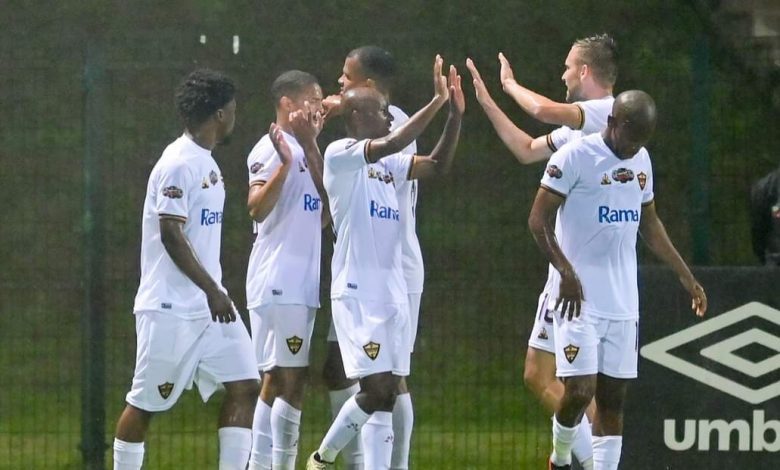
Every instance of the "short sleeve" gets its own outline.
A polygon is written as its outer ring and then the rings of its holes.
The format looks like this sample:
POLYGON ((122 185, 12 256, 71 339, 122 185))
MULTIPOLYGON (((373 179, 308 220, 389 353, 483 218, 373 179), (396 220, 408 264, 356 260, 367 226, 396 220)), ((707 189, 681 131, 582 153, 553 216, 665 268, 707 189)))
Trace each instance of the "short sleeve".
POLYGON ((541 185, 563 197, 567 197, 577 181, 579 170, 576 166, 577 159, 572 157, 572 146, 569 146, 564 149, 553 154, 548 162, 541 180, 541 185))
POLYGON ((546 140, 548 148, 553 152, 556 152, 576 136, 582 135, 579 133, 566 126, 562 126, 554 130, 547 135, 546 140))
POLYGON ((326 149, 324 160, 324 164, 328 170, 335 174, 346 172, 356 171, 368 164, 366 156, 366 149, 370 139, 365 139, 360 141, 348 138, 339 140, 330 144, 326 149))
POLYGON ((582 119, 580 129, 583 135, 589 135, 597 132, 601 132, 607 125, 607 119, 611 110, 613 100, 602 99, 598 100, 589 100, 575 103, 580 108, 582 119))
POLYGON ((184 164, 176 164, 172 165, 164 165, 159 168, 156 189, 157 193, 155 199, 156 202, 155 209, 160 217, 171 217, 186 220, 189 213, 189 203, 194 184, 193 185, 194 178, 190 170, 184 164))
POLYGON ((403 152, 404 151, 388 156, 382 159, 383 163, 389 172, 393 175, 393 179, 397 181, 405 181, 410 179, 410 177, 414 162, 414 154, 408 154, 403 152))
POLYGON ((268 135, 265 135, 252 150, 247 158, 248 179, 249 185, 258 182, 265 182, 269 180, 281 163, 278 156, 268 135))

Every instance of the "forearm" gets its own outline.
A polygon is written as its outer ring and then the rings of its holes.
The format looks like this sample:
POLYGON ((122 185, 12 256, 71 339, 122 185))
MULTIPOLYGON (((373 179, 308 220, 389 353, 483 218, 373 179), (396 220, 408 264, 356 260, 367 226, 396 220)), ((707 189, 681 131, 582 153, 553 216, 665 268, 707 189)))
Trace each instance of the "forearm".
POLYGON ((462 116, 450 113, 446 122, 444 130, 440 138, 430 156, 437 164, 435 168, 438 174, 446 174, 450 171, 459 139, 460 132, 462 121, 462 116))
POLYGON ((439 96, 435 96, 430 102, 416 113, 405 123, 387 136, 382 138, 371 140, 367 150, 367 157, 371 162, 375 162, 384 157, 401 151, 414 141, 425 129, 439 110, 446 100, 439 96))
POLYGON ((309 172, 313 182, 323 202, 326 198, 326 194, 323 182, 323 158, 315 139, 310 139, 312 140, 300 142, 302 146, 307 163, 309 172))
POLYGON ((289 165, 282 164, 277 170, 271 178, 263 185, 256 189, 256 186, 250 187, 250 194, 247 202, 249 213, 253 220, 258 222, 262 222, 274 208, 279 198, 289 170, 289 165))
POLYGON ((555 235, 553 218, 537 212, 533 210, 529 219, 529 228, 537 245, 547 260, 562 276, 573 271, 573 267, 561 249, 559 244, 555 235))
POLYGON ((533 138, 521 129, 517 127, 501 109, 493 102, 487 103, 486 101, 482 106, 488 118, 491 122, 498 136, 515 157, 522 164, 528 164, 542 159, 535 156, 532 150, 532 146, 533 138))
POLYGON ((673 269, 680 279, 687 280, 693 279, 693 275, 685 262, 671 241, 661 220, 656 218, 655 220, 649 221, 640 228, 643 239, 652 252, 662 261, 667 265, 673 269))
POLYGON ((219 291, 220 287, 201 264, 188 240, 181 230, 181 226, 177 227, 171 227, 161 230, 161 236, 162 242, 166 251, 176 266, 196 285, 207 294, 219 291))
POLYGON ((544 96, 534 92, 522 86, 515 81, 506 80, 502 85, 505 92, 512 97, 525 112, 537 119, 543 107, 555 104, 555 102, 544 96))

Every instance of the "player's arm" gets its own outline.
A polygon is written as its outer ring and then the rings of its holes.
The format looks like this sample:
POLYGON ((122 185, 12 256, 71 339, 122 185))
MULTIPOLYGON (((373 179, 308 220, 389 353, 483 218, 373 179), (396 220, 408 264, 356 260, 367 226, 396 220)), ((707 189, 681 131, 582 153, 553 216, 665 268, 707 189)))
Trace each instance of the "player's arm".
POLYGON ((580 129, 584 122, 584 112, 577 104, 559 103, 522 86, 516 81, 510 64, 503 54, 499 52, 499 60, 501 65, 500 78, 504 91, 514 99, 521 108, 533 118, 545 123, 557 125, 564 125, 574 129, 580 129))
POLYGON ((166 251, 176 266, 197 286, 206 293, 212 319, 221 323, 229 323, 236 320, 236 314, 231 299, 221 290, 219 286, 202 265, 183 231, 184 219, 177 216, 161 215, 159 219, 161 240, 166 251))
POLYGON ((695 278, 691 271, 674 246, 669 237, 662 222, 657 214, 653 200, 643 205, 639 229, 642 238, 653 253, 674 270, 682 284, 692 297, 692 308, 698 316, 703 316, 707 309, 707 299, 704 289, 695 278))
POLYGON ((456 68, 451 65, 449 74, 450 96, 448 117, 442 134, 436 146, 429 156, 415 156, 410 171, 410 179, 417 179, 446 174, 450 171, 458 143, 463 115, 465 111, 465 100, 461 85, 461 78, 457 73, 456 68))
POLYGON ((563 195, 547 187, 542 185, 537 192, 528 220, 529 228, 537 245, 546 258, 561 275, 560 295, 555 304, 555 310, 561 307, 562 318, 568 313, 568 319, 579 316, 583 297, 582 286, 571 264, 561 249, 556 237, 554 228, 557 211, 565 199, 563 195))
POLYGON ((376 162, 382 158, 399 152, 413 142, 425 129, 438 111, 449 98, 449 91, 446 78, 442 73, 443 59, 437 54, 433 67, 434 89, 434 96, 430 102, 411 117, 408 121, 386 136, 381 138, 370 140, 366 146, 365 151, 366 160, 371 163, 376 162))
POLYGON ((323 205, 322 212, 322 224, 323 228, 327 226, 330 221, 328 198, 323 182, 323 158, 317 143, 317 137, 322 129, 324 121, 322 115, 318 112, 310 112, 308 102, 304 102, 304 109, 296 111, 290 114, 290 122, 294 135, 303 149, 310 175, 319 195, 323 205))
POLYGON ((274 208, 279 198, 291 166, 292 156, 290 149, 283 137, 281 129, 274 123, 272 123, 269 130, 269 136, 282 164, 266 182, 258 181, 254 182, 250 185, 247 203, 249 213, 253 220, 258 222, 262 222, 274 208))
POLYGON ((534 138, 515 125, 491 97, 479 73, 471 59, 467 59, 466 64, 472 76, 477 100, 502 141, 521 164, 528 164, 548 159, 553 152, 548 145, 545 137, 534 138))

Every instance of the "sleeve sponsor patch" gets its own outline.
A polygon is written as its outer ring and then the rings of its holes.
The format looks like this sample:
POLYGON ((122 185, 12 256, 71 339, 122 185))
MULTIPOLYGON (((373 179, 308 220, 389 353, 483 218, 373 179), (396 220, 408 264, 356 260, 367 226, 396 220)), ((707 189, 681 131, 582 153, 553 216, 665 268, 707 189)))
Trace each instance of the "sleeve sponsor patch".
POLYGON ((253 174, 257 174, 264 166, 263 163, 257 162, 256 162, 252 164, 250 168, 250 172, 253 174))
POLYGON ((162 189, 163 196, 173 199, 179 199, 183 197, 183 190, 175 186, 169 186, 162 189))
POLYGON ((563 176, 563 172, 562 171, 558 166, 554 165, 549 165, 546 170, 546 172, 550 177, 554 178, 559 179, 563 176))

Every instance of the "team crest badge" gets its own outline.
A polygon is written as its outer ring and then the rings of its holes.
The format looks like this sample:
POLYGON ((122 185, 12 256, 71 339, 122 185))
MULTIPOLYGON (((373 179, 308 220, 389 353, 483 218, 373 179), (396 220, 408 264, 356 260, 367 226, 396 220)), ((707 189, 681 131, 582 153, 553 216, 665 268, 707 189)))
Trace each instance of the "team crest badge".
POLYGON ((219 180, 218 176, 215 171, 212 170, 209 175, 209 178, 212 184, 212 185, 216 185, 219 180))
POLYGON ((286 341, 288 348, 293 355, 297 354, 300 350, 302 346, 303 342, 302 338, 295 336, 292 337, 288 338, 287 337, 286 341))
POLYGON ((371 360, 375 360, 378 356, 381 346, 380 344, 374 342, 370 342, 363 346, 364 351, 371 360))
POLYGON ((576 358, 580 349, 580 348, 571 344, 567 345, 569 346, 564 347, 563 351, 568 362, 571 364, 576 358))
POLYGON ((259 162, 254 162, 250 167, 250 171, 252 174, 256 174, 262 169, 264 165, 263 164, 259 162))
POLYGON ((610 185, 611 183, 610 179, 609 178, 605 172, 601 180, 601 185, 610 185))
POLYGON ((183 190, 175 186, 169 186, 164 188, 163 188, 162 192, 163 196, 168 197, 172 199, 177 199, 182 198, 183 194, 183 190))
POLYGON ((619 168, 612 171, 612 179, 621 183, 624 184, 633 180, 634 178, 634 172, 630 169, 623 168, 619 168))
POLYGON ((547 340, 549 339, 548 334, 546 330, 546 328, 542 327, 537 337, 538 339, 547 340))
POLYGON ((549 176, 553 178, 560 179, 562 176, 562 170, 558 167, 555 165, 549 165, 546 170, 546 172, 549 176))
POLYGON ((160 394, 163 399, 167 399, 171 394, 172 391, 174 387, 174 383, 167 382, 166 383, 159 385, 158 386, 158 390, 160 394))
POLYGON ((640 172, 637 176, 638 184, 639 182, 640 189, 644 190, 646 183, 647 179, 647 175, 643 172, 640 172))
POLYGON ((208 182, 206 178, 204 177, 202 181, 202 186, 201 184, 202 189, 206 189, 210 187, 208 182))

